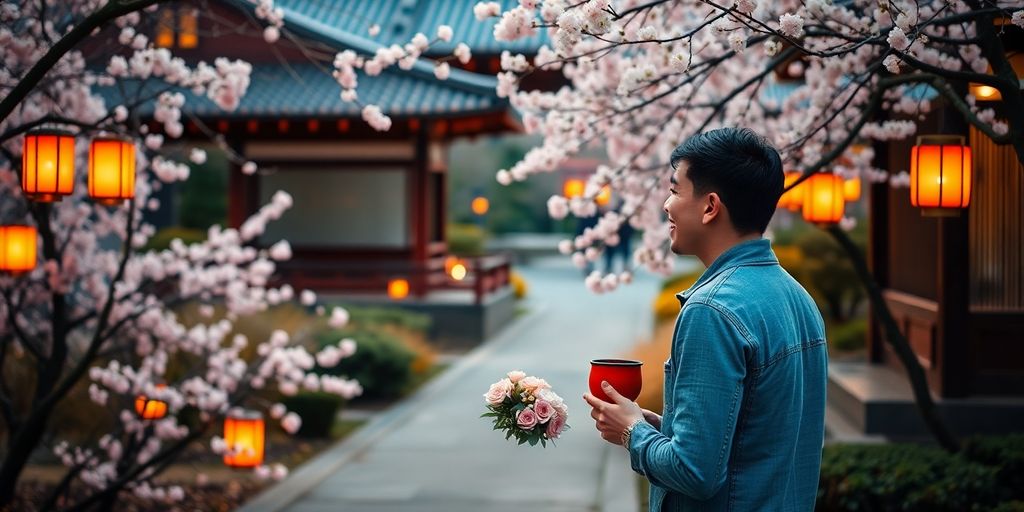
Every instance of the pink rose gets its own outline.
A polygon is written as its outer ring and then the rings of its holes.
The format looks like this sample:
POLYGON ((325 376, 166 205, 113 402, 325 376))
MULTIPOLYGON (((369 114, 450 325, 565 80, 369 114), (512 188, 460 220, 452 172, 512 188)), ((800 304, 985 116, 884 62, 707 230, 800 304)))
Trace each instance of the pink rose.
POLYGON ((495 406, 499 405, 504 401, 506 397, 510 397, 514 386, 509 379, 503 379, 491 385, 487 393, 483 395, 489 404, 495 406))
POLYGON ((525 372, 518 370, 510 371, 507 375, 509 379, 512 383, 517 383, 526 376, 525 372))
POLYGON ((565 416, 556 413, 547 424, 546 434, 549 439, 555 439, 559 437, 563 430, 565 425, 565 416))
POLYGON ((539 421, 543 423, 549 420, 555 413, 554 407, 548 402, 544 400, 537 400, 534 406, 535 411, 539 421))
POLYGON ((549 389, 550 385, 543 379, 532 376, 528 376, 521 379, 518 384, 525 391, 533 395, 538 389, 549 389))
POLYGON ((536 413, 532 408, 528 407, 517 414, 517 425, 523 429, 528 430, 536 426, 538 422, 538 418, 536 413))

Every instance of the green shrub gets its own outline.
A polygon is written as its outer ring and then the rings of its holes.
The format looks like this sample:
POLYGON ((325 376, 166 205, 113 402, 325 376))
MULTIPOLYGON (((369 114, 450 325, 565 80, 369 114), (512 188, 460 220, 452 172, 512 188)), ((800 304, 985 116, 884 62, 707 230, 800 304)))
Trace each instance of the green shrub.
POLYGON ((317 373, 341 376, 357 379, 363 388, 363 393, 360 398, 385 399, 399 397, 409 386, 412 381, 413 373, 412 363, 418 355, 393 335, 379 329, 351 327, 340 330, 328 329, 317 334, 315 338, 319 347, 335 344, 343 338, 353 338, 357 345, 356 351, 352 356, 342 359, 338 365, 332 368, 317 367, 317 373))
POLYGON ((289 410, 299 415, 302 421, 300 429, 296 432, 296 436, 312 438, 326 438, 330 437, 331 430, 338 412, 343 404, 343 399, 336 394, 321 392, 302 392, 292 396, 283 398, 282 402, 289 410))
POLYGON ((178 226, 171 226, 159 230, 149 240, 144 250, 164 250, 169 248, 173 239, 179 238, 187 245, 204 241, 207 237, 207 231, 202 229, 187 228, 178 226))
MULTIPOLYGON (((793 269, 787 268, 808 290, 818 303, 820 309, 834 322, 841 323, 856 315, 858 309, 867 296, 847 254, 829 234, 821 230, 812 230, 804 233, 796 240, 804 259, 794 274, 793 269)), ((866 244, 865 235, 855 231, 850 235, 863 254, 866 244)))
POLYGON ((851 320, 842 324, 835 325, 831 325, 827 336, 830 346, 839 351, 852 351, 862 349, 866 345, 867 325, 867 319, 862 317, 851 320))
POLYGON ((822 511, 896 510, 929 512, 987 510, 997 503, 1000 492, 997 488, 997 469, 969 461, 963 457, 950 454, 939 448, 905 444, 885 445, 833 445, 824 447, 816 509, 822 511))
POLYGON ((459 224, 451 223, 447 225, 447 238, 449 251, 454 254, 465 256, 478 256, 483 254, 486 235, 484 231, 480 226, 472 224, 459 224))
POLYGON ((1000 436, 975 436, 964 441, 961 453, 963 457, 974 462, 998 468, 997 478, 999 487, 1007 492, 999 499, 1006 500, 1012 499, 1024 502, 1024 432, 1000 436))

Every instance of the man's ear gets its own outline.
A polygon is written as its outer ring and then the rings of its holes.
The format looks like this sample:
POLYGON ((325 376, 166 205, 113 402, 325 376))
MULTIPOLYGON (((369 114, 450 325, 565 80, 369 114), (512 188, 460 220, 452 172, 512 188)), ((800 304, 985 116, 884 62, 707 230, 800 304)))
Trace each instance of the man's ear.
POLYGON ((717 193, 711 191, 705 198, 705 206, 702 218, 702 224, 709 224, 720 215, 723 215, 722 210, 725 207, 717 193))

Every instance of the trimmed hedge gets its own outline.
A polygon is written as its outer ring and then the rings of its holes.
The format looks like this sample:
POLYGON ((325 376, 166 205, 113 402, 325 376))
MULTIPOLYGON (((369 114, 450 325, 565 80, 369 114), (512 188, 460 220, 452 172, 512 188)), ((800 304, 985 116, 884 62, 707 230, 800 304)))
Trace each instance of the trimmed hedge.
POLYGON ((355 339, 357 347, 354 354, 341 360, 338 365, 331 368, 316 367, 317 373, 355 378, 361 385, 364 391, 360 398, 377 399, 387 399, 399 397, 407 390, 413 379, 412 364, 417 354, 394 336, 377 329, 365 329, 350 327, 342 330, 329 329, 318 333, 315 337, 318 347, 336 344, 340 339, 349 338, 355 339))
POLYGON ((868 445, 833 445, 824 447, 816 511, 877 511, 892 510, 929 512, 999 510, 1009 511, 1018 510, 1024 498, 1024 488, 1021 484, 1024 473, 1024 433, 1005 436, 976 437, 965 441, 961 453, 953 455, 937 447, 906 444, 868 445))
POLYGON ((296 436, 311 438, 328 438, 337 415, 345 400, 336 394, 321 392, 302 392, 293 396, 283 397, 281 401, 289 410, 299 415, 302 420, 301 428, 296 432, 296 436))

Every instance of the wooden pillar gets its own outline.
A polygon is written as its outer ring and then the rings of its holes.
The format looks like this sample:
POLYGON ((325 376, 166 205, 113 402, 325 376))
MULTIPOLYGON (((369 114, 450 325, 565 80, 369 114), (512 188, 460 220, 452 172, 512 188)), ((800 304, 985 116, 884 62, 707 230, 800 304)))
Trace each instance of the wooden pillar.
POLYGON ((937 375, 932 376, 932 386, 941 396, 951 398, 968 396, 969 392, 969 351, 967 326, 969 310, 968 267, 968 212, 965 208, 959 217, 940 218, 937 226, 939 243, 937 280, 938 286, 938 316, 935 353, 937 357, 937 375))
POLYGON ((411 187, 411 218, 413 250, 412 264, 413 270, 410 280, 411 294, 420 298, 428 292, 427 270, 428 250, 430 242, 429 210, 430 206, 429 191, 429 161, 427 136, 424 130, 416 130, 413 135, 415 139, 415 154, 410 183, 411 187))
MULTIPOLYGON (((256 209, 255 205, 258 201, 258 188, 257 177, 243 174, 241 170, 241 165, 233 162, 229 162, 228 205, 228 221, 230 227, 238 229, 249 215, 256 209)), ((229 142, 231 149, 237 154, 244 156, 243 144, 236 139, 229 142)))

